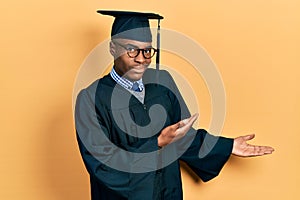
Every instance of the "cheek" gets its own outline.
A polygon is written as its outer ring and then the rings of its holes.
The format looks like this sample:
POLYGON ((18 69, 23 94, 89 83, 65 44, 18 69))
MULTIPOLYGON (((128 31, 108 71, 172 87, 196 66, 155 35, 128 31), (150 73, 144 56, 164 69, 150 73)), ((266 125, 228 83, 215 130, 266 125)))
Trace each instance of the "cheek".
POLYGON ((130 67, 134 61, 132 60, 134 59, 130 58, 126 55, 122 55, 120 58, 120 59, 122 63, 123 67, 127 69, 127 68, 131 68, 130 67))
POLYGON ((151 59, 146 59, 145 63, 148 65, 151 64, 151 59))
POLYGON ((129 59, 127 55, 123 55, 121 56, 116 60, 115 61, 115 65, 119 66, 120 72, 121 70, 124 74, 125 73, 131 69, 131 66, 133 66, 134 60, 133 62, 130 58, 129 59))
POLYGON ((119 63, 127 63, 128 62, 127 59, 128 61, 128 56, 127 55, 123 53, 124 54, 120 54, 116 59, 115 57, 115 61, 117 61, 119 63))

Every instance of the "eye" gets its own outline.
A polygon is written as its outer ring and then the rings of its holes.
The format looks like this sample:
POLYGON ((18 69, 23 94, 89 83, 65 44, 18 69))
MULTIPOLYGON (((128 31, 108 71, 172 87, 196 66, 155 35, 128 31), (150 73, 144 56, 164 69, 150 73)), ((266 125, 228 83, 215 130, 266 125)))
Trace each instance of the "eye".
POLYGON ((148 49, 144 49, 144 52, 147 54, 151 54, 151 50, 153 49, 150 48, 148 49))
POLYGON ((136 50, 136 48, 132 47, 128 47, 125 49, 129 52, 135 52, 136 50))

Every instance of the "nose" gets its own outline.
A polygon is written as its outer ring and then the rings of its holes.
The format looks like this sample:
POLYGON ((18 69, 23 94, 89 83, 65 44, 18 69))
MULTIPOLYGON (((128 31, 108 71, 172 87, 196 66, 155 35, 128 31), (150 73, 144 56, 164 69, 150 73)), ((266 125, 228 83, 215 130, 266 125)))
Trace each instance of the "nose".
POLYGON ((135 57, 135 62, 142 63, 144 63, 146 59, 144 57, 142 51, 138 52, 140 53, 135 57))

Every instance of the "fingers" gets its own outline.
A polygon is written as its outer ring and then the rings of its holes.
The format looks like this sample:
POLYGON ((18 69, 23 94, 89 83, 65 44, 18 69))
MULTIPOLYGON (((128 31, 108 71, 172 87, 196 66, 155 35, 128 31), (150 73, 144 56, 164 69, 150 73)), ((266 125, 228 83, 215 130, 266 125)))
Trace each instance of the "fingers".
POLYGON ((188 118, 184 119, 179 122, 180 126, 180 128, 186 126, 190 126, 190 128, 197 119, 199 115, 197 112, 196 114, 195 114, 188 118))
POLYGON ((178 122, 172 125, 170 125, 170 128, 175 131, 176 130, 179 128, 180 128, 181 124, 181 122, 182 121, 178 122))
POLYGON ((266 146, 250 145, 248 145, 239 151, 241 152, 237 154, 238 156, 245 157, 249 157, 260 156, 270 154, 275 150, 272 147, 266 146))
MULTIPOLYGON (((252 147, 252 151, 249 152, 250 156, 259 156, 269 154, 271 154, 274 150, 275 149, 269 146, 264 146, 254 145, 250 145, 248 144, 249 147, 252 147)), ((244 136, 244 140, 249 141, 247 140, 252 140, 255 136, 255 134, 252 134, 244 136)))
POLYGON ((190 127, 192 126, 197 119, 199 115, 198 114, 197 112, 196 114, 192 115, 189 119, 187 124, 186 125, 190 127))
POLYGON ((179 124, 180 125, 176 131, 175 134, 176 132, 176 139, 183 137, 190 129, 198 117, 198 114, 195 114, 189 118, 185 119, 180 121, 179 124))
POLYGON ((270 154, 275 150, 271 147, 267 146, 253 146, 254 150, 252 156, 258 156, 263 155, 270 154))
POLYGON ((271 154, 274 150, 272 147, 266 146, 252 145, 247 143, 247 142, 255 137, 255 134, 251 134, 249 135, 241 136, 234 139, 234 143, 232 153, 235 155, 243 157, 260 156, 268 154, 271 154))
POLYGON ((191 121, 193 121, 193 123, 198 119, 199 115, 200 114, 196 113, 195 114, 191 116, 191 121))
POLYGON ((189 118, 179 121, 179 122, 169 126, 165 127, 161 132, 161 133, 158 138, 158 145, 161 147, 165 146, 185 136, 185 135, 189 130, 198 117, 198 114, 195 114, 189 118))

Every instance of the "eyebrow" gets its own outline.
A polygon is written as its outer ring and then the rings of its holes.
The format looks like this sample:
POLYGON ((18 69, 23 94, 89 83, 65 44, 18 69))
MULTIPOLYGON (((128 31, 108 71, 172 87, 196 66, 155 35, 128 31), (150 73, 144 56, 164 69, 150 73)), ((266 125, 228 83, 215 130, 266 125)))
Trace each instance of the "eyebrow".
MULTIPOLYGON (((126 45, 131 46, 135 48, 140 49, 139 47, 130 43, 128 43, 123 45, 126 45)), ((148 46, 143 49, 152 48, 154 47, 151 45, 148 46)))

